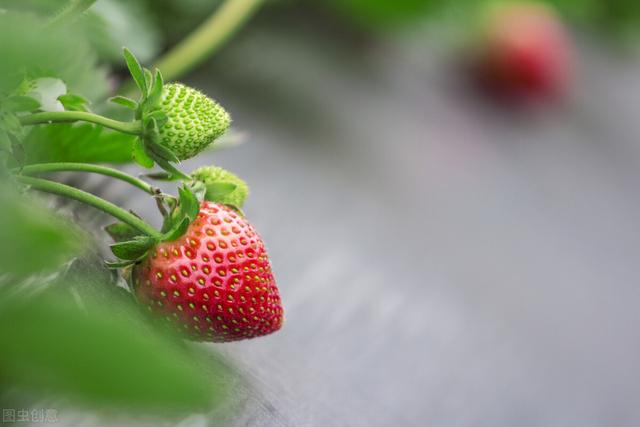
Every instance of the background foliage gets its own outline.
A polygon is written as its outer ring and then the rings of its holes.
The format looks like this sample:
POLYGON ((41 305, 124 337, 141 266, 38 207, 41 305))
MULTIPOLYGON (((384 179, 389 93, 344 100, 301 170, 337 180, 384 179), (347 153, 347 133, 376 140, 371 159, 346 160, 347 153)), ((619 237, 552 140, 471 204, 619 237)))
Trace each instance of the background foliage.
MULTIPOLYGON (((71 219, 46 208, 48 203, 25 196, 5 172, 18 164, 66 161, 122 164, 131 162, 132 137, 87 124, 46 126, 23 131, 21 143, 5 148, 0 167, 0 243, 0 339, 5 344, 0 355, 0 392, 4 393, 18 389, 24 392, 27 400, 44 396, 63 396, 77 403, 136 411, 197 411, 224 400, 226 384, 213 380, 224 376, 222 366, 203 361, 203 353, 187 347, 165 332, 149 328, 108 274, 97 280, 82 269, 72 278, 62 273, 96 248, 91 236, 77 228, 71 219)), ((218 6, 220 1, 184 0, 100 0, 83 18, 62 28, 42 30, 45 21, 65 3, 58 0, 0 0, 0 120, 6 128, 11 116, 1 109, 9 97, 29 90, 24 81, 42 78, 60 79, 70 94, 81 94, 95 111, 109 111, 104 101, 120 85, 124 71, 120 58, 121 46, 126 45, 146 64, 177 42, 218 6)), ((373 34, 404 28, 442 16, 471 16, 491 2, 484 0, 449 2, 442 0, 334 0, 313 2, 312 6, 340 19, 343 25, 373 34)), ((551 0, 563 15, 579 27, 594 28, 613 38, 633 37, 640 27, 640 2, 632 0, 551 0)), ((271 3, 279 8, 306 6, 312 2, 280 1, 271 3)))

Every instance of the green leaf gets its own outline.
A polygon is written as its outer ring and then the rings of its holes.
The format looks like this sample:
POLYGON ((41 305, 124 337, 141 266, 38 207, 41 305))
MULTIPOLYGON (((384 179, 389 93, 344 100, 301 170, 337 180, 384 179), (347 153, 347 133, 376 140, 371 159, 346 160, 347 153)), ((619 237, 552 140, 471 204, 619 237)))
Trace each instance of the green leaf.
POLYGON ((122 46, 126 45, 131 51, 136 52, 136 56, 142 63, 150 61, 159 53, 162 35, 160 29, 156 24, 154 2, 122 0, 100 0, 95 3, 82 20, 75 22, 87 32, 87 37, 102 59, 116 63, 121 60, 122 46))
POLYGON ((149 236, 136 236, 133 240, 116 243, 111 245, 110 248, 114 255, 121 259, 128 260, 135 260, 139 259, 156 243, 155 239, 149 236))
POLYGON ((145 98, 148 93, 148 87, 146 82, 145 75, 143 69, 138 61, 134 55, 125 47, 123 50, 125 61, 130 73, 136 84, 142 93, 145 98))
POLYGON ((28 96, 12 96, 5 99, 2 103, 2 107, 7 110, 15 113, 20 112, 30 112, 39 109, 41 105, 40 102, 33 98, 28 96))
POLYGON ((128 224, 119 222, 108 225, 104 229, 115 242, 122 242, 126 241, 131 240, 141 235, 141 232, 134 228, 128 224))
MULTIPOLYGON (((43 20, 33 13, 21 13, 14 9, 22 8, 27 12, 25 4, 34 2, 18 1, 15 7, 5 5, 6 1, 0 1, 2 12, 0 18, 0 93, 12 93, 24 83, 25 75, 33 80, 43 77, 55 77, 66 83, 66 87, 73 93, 80 93, 90 99, 96 99, 105 95, 107 90, 106 70, 96 67, 96 56, 86 40, 85 33, 74 26, 66 26, 62 28, 53 28, 46 31, 35 31, 44 26, 43 20)), ((20 94, 28 94, 30 87, 24 87, 20 94)), ((54 101, 66 91, 53 96, 54 101)))
POLYGON ((25 160, 26 164, 48 162, 77 162, 100 163, 131 163, 136 136, 108 130, 100 126, 83 123, 81 124, 61 124, 33 127, 25 139, 23 145, 25 153, 25 160))
POLYGON ((129 98, 124 96, 118 95, 110 98, 109 97, 109 101, 116 104, 135 110, 138 108, 138 103, 132 99, 129 98))
POLYGON ((8 113, 1 116, 2 120, 0 122, 0 126, 4 127, 8 131, 12 133, 18 133, 22 130, 22 126, 16 114, 8 113))
POLYGON ((62 104, 66 110, 71 111, 89 111, 88 106, 87 108, 88 101, 81 96, 73 94, 67 93, 67 94, 59 96, 58 99, 62 104))
POLYGON ((61 79, 55 78, 46 77, 33 80, 30 84, 31 89, 27 94, 27 96, 39 101, 41 111, 61 111, 65 109, 59 98, 67 93, 67 86, 61 79))
POLYGON ((3 183, 0 188, 0 242, 4 242, 0 246, 0 272, 16 277, 22 277, 43 271, 49 271, 58 267, 80 251, 81 233, 70 224, 58 217, 35 201, 18 194, 3 183))
MULTIPOLYGON (((349 18, 357 25, 370 30, 383 30, 418 22, 428 14, 439 2, 423 0, 400 0, 396 1, 382 0, 330 0, 326 2, 328 6, 336 9, 336 12, 344 17, 349 18)), ((477 2, 467 2, 474 5, 477 2)))
POLYGON ((0 128, 0 151, 11 152, 12 150, 12 143, 10 138, 7 132, 1 127, 0 128))
POLYGON ((198 212, 200 212, 200 203, 189 187, 185 186, 178 188, 178 192, 180 203, 180 209, 186 217, 193 221, 198 217, 198 212))
POLYGON ((225 397, 229 391, 232 379, 221 363, 204 357, 197 349, 186 347, 174 338, 148 326, 138 314, 120 299, 104 295, 99 298, 83 295, 81 308, 68 292, 48 292, 34 298, 9 298, 5 295, 0 303, 0 340, 5 344, 0 355, 0 375, 5 385, 32 393, 45 398, 69 398, 75 403, 99 409, 110 409, 170 415, 205 411, 225 397))

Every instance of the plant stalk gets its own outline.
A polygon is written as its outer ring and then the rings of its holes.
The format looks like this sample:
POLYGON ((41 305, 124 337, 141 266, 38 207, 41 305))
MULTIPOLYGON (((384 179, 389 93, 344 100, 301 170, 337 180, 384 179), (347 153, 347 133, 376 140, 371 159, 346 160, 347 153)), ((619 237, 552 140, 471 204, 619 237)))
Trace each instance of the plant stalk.
POLYGON ((43 173, 67 171, 76 171, 94 173, 115 178, 128 183, 151 195, 157 195, 154 187, 142 180, 117 169, 88 163, 81 163, 62 162, 58 163, 45 163, 29 165, 22 167, 19 171, 20 174, 29 176, 43 173))
POLYGON ((114 217, 140 231, 150 236, 160 240, 161 236, 160 232, 130 212, 114 204, 94 195, 67 185, 43 179, 19 175, 15 178, 20 182, 40 191, 46 192, 73 199, 94 207, 114 217))
POLYGON ((64 8, 63 8, 51 18, 47 24, 48 29, 49 28, 60 25, 65 22, 71 22, 78 16, 82 13, 90 8, 97 0, 70 0, 64 8))
POLYGON ((167 81, 175 80, 195 67, 219 48, 244 24, 263 2, 265 0, 226 0, 214 13, 195 30, 177 45, 158 60, 154 66, 160 70, 167 81))
POLYGON ((27 115, 20 118, 21 125, 32 125, 58 123, 69 123, 79 121, 84 121, 100 125, 124 133, 136 135, 140 135, 142 131, 141 121, 125 122, 115 120, 102 116, 93 113, 77 111, 61 111, 59 112, 43 112, 27 115))

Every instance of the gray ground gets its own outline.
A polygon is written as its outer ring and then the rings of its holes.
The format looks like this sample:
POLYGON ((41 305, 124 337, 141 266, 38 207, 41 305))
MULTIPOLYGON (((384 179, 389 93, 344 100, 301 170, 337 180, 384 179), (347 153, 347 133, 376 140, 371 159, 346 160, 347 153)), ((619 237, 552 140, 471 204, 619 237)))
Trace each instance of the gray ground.
MULTIPOLYGON (((281 332, 267 338, 214 347, 241 371, 232 414, 189 417, 182 425, 281 426, 640 426, 640 338, 637 276, 640 242, 640 64, 593 48, 580 47, 584 67, 569 105, 528 117, 501 111, 473 98, 452 73, 439 52, 426 46, 422 53, 389 44, 356 49, 331 32, 299 24, 283 32, 256 25, 189 80, 229 106, 238 128, 250 134, 246 144, 200 158, 197 164, 215 162, 238 173, 251 184, 252 192, 246 212, 267 242, 285 305, 287 322, 281 332)), ((145 198, 126 202, 141 213, 152 211, 145 198)), ((107 196, 120 191, 114 186, 102 190, 107 196)))

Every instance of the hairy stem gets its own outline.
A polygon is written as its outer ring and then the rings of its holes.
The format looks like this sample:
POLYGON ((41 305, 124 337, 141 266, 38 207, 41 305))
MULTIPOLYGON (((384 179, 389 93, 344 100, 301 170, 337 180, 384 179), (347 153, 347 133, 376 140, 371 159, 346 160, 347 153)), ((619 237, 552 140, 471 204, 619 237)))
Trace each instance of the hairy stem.
POLYGON ((157 230, 138 217, 122 208, 114 204, 94 195, 67 185, 43 179, 24 176, 17 176, 16 179, 20 182, 40 191, 46 192, 73 199, 94 207, 114 217, 140 231, 154 238, 160 239, 161 235, 157 230))
POLYGON ((50 124, 53 123, 67 123, 79 121, 85 121, 101 125, 108 128, 128 134, 139 135, 142 131, 141 121, 125 122, 115 120, 102 116, 93 113, 77 111, 61 111, 59 112, 44 112, 36 113, 21 117, 20 121, 22 125, 50 124))
POLYGON ((93 164, 83 163, 59 162, 61 163, 44 163, 25 166, 20 169, 20 174, 25 175, 35 175, 43 173, 66 171, 79 171, 99 174, 115 178, 128 183, 142 190, 151 195, 157 195, 154 187, 142 180, 117 169, 93 164))
POLYGON ((64 8, 63 8, 51 18, 47 24, 49 28, 60 25, 65 22, 69 22, 74 20, 78 16, 85 11, 91 7, 97 0, 70 0, 64 8))
POLYGON ((226 0, 210 17, 182 41, 157 61, 155 67, 159 68, 167 81, 174 80, 185 74, 204 60, 220 47, 240 28, 263 2, 263 0, 226 0))

